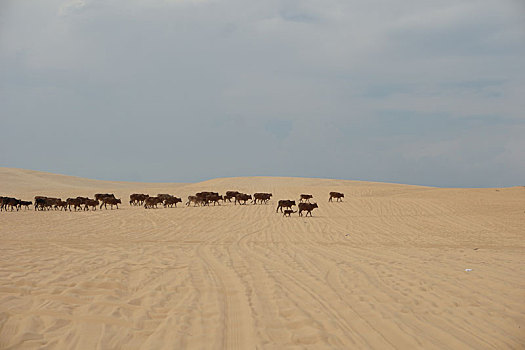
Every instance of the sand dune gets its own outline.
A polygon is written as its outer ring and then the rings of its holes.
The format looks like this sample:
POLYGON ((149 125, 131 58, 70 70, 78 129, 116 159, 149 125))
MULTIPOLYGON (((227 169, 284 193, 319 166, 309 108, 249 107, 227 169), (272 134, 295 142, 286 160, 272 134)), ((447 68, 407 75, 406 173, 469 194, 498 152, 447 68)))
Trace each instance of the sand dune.
POLYGON ((0 214, 0 349, 52 349, 366 349, 516 349, 525 347, 525 187, 490 189, 442 189, 427 187, 339 180, 261 177, 217 179, 193 184, 152 184, 98 181, 18 169, 0 168, 0 194, 30 200, 36 195, 68 197, 110 191, 124 199, 119 210, 98 210, 94 212, 24 211, 0 214), (268 205, 233 205, 147 210, 127 205, 130 192, 171 193, 181 197, 207 190, 222 192, 228 190, 273 192, 274 196, 268 205), (313 218, 285 217, 275 213, 276 199, 297 199, 300 193, 311 193, 319 204, 313 218), (328 203, 329 191, 345 192, 343 203, 328 203))

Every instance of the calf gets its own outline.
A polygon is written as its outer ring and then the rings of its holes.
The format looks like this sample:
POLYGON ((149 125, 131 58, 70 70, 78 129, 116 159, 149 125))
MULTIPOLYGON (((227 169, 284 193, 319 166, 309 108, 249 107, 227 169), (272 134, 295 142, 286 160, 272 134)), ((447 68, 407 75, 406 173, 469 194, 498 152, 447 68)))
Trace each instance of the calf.
POLYGON ((285 209, 287 210, 284 210, 283 216, 287 216, 290 217, 291 215, 292 214, 297 212, 298 211, 294 211, 290 209, 285 209))
POLYGON ((299 209, 299 216, 302 216, 302 212, 305 211, 306 211, 306 215, 304 216, 308 216, 309 213, 311 217, 313 209, 318 208, 318 205, 315 203, 299 203, 298 207, 299 209))

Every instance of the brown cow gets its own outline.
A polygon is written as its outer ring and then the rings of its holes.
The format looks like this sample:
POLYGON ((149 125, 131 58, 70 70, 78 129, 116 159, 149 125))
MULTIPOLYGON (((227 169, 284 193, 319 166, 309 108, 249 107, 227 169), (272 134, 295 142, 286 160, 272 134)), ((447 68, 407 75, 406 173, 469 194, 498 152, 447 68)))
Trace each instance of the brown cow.
POLYGON ((66 201, 69 211, 71 211, 71 206, 73 206, 75 211, 77 211, 77 208, 82 209, 81 206, 83 200, 79 198, 67 198, 66 201))
POLYGON ((30 205, 32 205, 32 201, 20 201, 20 207, 24 206, 26 210, 28 210, 30 205))
POLYGON ((18 199, 10 197, 3 197, 2 204, 2 208, 4 208, 6 212, 7 210, 8 205, 11 209, 11 211, 13 211, 15 207, 18 212, 20 208, 20 202, 22 202, 18 199))
POLYGON ((95 199, 101 201, 103 200, 101 199, 105 197, 109 197, 115 199, 117 198, 113 195, 115 194, 102 194, 98 193, 96 194, 95 195, 95 199))
POLYGON ((171 207, 176 206, 177 203, 182 202, 181 198, 178 198, 173 196, 165 200, 164 201, 164 207, 171 207))
POLYGON ((216 205, 220 205, 219 201, 221 200, 224 201, 224 199, 222 195, 216 194, 210 194, 205 197, 205 203, 208 205, 213 202, 214 206, 216 205))
POLYGON ((305 216, 308 216, 309 213, 311 217, 313 209, 318 208, 318 207, 317 203, 299 203, 298 207, 299 209, 299 216, 302 216, 302 211, 306 211, 307 212, 305 216))
POLYGON ((149 195, 145 194, 131 194, 130 197, 130 205, 141 205, 143 204, 145 199, 149 197, 149 195))
POLYGON ((272 193, 255 193, 253 196, 254 198, 252 202, 253 204, 257 204, 257 202, 258 200, 261 204, 264 203, 266 204, 270 199, 272 195, 272 193))
POLYGON ((332 202, 332 199, 335 198, 336 198, 336 201, 342 201, 342 198, 344 198, 344 194, 339 192, 330 192, 330 195, 329 202, 332 202))
POLYGON ((190 195, 189 197, 188 195, 188 200, 186 204, 188 206, 192 203, 195 205, 193 206, 200 205, 205 205, 204 198, 190 195))
POLYGON ((67 204, 66 202, 61 200, 62 199, 58 199, 58 201, 53 201, 56 209, 60 208, 60 210, 66 211, 67 209, 67 204))
POLYGON ((85 204, 85 208, 89 210, 88 206, 89 207, 92 207, 92 210, 96 210, 97 206, 99 205, 99 201, 95 199, 89 199, 87 200, 86 200, 84 204, 85 204))
POLYGON ((149 197, 145 199, 144 204, 144 208, 146 209, 150 209, 157 208, 157 206, 158 204, 163 202, 163 200, 161 198, 157 197, 149 197))
POLYGON ((227 201, 231 202, 231 199, 236 197, 235 196, 241 193, 237 191, 227 191, 223 198, 224 198, 223 201, 224 203, 227 199, 227 201))
POLYGON ((4 207, 5 204, 4 203, 5 200, 6 202, 9 197, 6 197, 0 196, 0 211, 2 211, 4 207))
POLYGON ((248 194, 240 193, 233 198, 235 198, 234 205, 235 203, 235 206, 238 201, 240 205, 246 204, 246 200, 247 201, 252 199, 252 196, 248 194))
POLYGON ((277 213, 279 209, 283 212, 283 208, 286 208, 291 209, 291 207, 296 205, 296 202, 293 200, 279 200, 278 202, 278 206, 276 210, 277 213))
POLYGON ((313 195, 307 194, 301 194, 300 197, 300 201, 301 203, 304 199, 304 201, 309 203, 311 198, 313 198, 313 195))
POLYGON ((103 205, 107 211, 107 204, 110 204, 111 208, 111 210, 113 209, 113 205, 115 205, 118 210, 118 204, 121 204, 121 200, 113 197, 107 196, 106 197, 102 197, 101 202, 103 203, 100 205, 100 209, 101 209, 103 205))

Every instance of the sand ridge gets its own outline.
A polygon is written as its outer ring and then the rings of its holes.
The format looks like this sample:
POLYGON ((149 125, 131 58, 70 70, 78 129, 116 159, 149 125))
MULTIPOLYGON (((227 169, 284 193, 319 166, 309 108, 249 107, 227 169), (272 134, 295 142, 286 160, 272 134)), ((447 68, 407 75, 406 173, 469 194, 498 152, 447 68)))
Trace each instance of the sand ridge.
POLYGON ((36 195, 66 197, 113 191, 123 202, 121 209, 65 213, 61 211, 0 213, 0 348, 47 348, 82 349, 91 348, 160 349, 169 348, 280 349, 417 348, 426 349, 461 348, 484 349, 521 348, 525 346, 525 270, 524 266, 525 188, 477 189, 450 189, 341 180, 261 177, 215 179, 195 184, 152 184, 98 181, 19 169, 0 168, 0 194, 31 200, 36 195), (269 205, 185 207, 151 210, 127 205, 130 193, 171 193, 183 198, 198 191, 216 191, 223 193, 228 190, 274 193, 269 205), (311 193, 319 205, 312 218, 286 217, 275 213, 277 199, 298 199, 300 193, 311 193), (345 192, 344 203, 328 203, 329 191, 345 192))

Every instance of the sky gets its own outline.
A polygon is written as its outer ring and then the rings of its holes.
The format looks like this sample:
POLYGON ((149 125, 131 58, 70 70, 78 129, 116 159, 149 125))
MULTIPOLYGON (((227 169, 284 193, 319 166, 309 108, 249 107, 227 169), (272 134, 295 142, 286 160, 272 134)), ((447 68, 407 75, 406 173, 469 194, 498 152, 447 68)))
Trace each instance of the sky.
POLYGON ((525 185, 525 3, 515 0, 446 0, 440 1, 392 0, 265 0, 49 0, 33 1, 1 0, 0 9, 0 166, 30 169, 107 180, 159 182, 195 182, 218 177, 245 176, 299 176, 402 183, 446 187, 492 187, 525 185))

